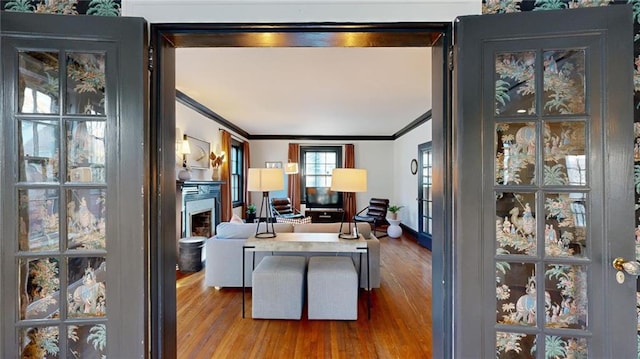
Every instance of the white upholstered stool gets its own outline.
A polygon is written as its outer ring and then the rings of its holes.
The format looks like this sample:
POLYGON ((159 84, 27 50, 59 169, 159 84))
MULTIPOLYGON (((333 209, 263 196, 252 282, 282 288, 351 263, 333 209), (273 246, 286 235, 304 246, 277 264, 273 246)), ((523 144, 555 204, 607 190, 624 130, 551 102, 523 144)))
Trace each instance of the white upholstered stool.
POLYGON ((304 286, 306 263, 306 258, 301 256, 265 256, 252 273, 252 317, 267 319, 300 319, 304 300, 304 286))
POLYGON ((358 275, 356 271, 351 257, 343 256, 312 256, 309 261, 307 275, 308 319, 356 320, 358 312, 358 275))

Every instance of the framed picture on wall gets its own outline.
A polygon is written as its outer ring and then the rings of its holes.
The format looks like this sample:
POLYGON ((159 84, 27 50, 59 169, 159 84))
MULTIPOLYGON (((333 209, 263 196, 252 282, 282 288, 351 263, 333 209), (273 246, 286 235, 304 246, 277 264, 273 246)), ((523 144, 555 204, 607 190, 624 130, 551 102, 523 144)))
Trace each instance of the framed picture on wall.
POLYGON ((265 163, 265 167, 268 168, 283 168, 283 165, 281 161, 266 161, 265 163))
POLYGON ((210 143, 203 140, 192 137, 187 134, 187 139, 189 143, 190 149, 190 154, 187 154, 187 166, 191 168, 200 169, 209 169, 209 163, 210 143))

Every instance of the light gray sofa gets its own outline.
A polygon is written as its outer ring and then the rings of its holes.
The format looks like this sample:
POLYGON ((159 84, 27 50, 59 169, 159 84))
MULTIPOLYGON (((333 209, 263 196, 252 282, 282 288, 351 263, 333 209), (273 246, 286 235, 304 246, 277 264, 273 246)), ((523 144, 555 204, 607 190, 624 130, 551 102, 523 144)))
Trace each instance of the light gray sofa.
MULTIPOLYGON (((242 248, 247 238, 255 234, 256 224, 222 222, 216 228, 216 235, 206 240, 205 247, 206 254, 205 271, 205 284, 219 289, 223 287, 242 287, 242 248)), ((371 263, 369 288, 380 288, 380 248, 378 239, 372 233, 368 223, 358 223, 358 230, 368 242, 369 255, 371 263)), ((338 234, 340 223, 318 223, 304 224, 274 223, 275 233, 293 232, 334 233, 338 234)), ((323 252, 277 252, 277 255, 302 255, 308 257, 315 255, 352 255, 357 271, 359 267, 359 254, 323 252)), ((246 265, 244 274, 246 286, 251 286, 252 274, 252 252, 246 251, 245 256, 246 265)), ((366 255, 362 255, 361 288, 367 288, 366 263, 366 255)), ((273 254, 269 252, 255 252, 255 263, 256 267, 264 256, 273 254)))

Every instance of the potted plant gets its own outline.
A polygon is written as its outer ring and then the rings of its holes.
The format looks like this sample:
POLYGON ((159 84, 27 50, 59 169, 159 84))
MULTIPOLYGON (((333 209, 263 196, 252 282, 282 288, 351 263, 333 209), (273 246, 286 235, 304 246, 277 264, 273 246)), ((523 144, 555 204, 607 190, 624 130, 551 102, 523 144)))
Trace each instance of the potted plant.
POLYGON ((247 206, 246 215, 246 223, 253 223, 256 217, 256 208, 255 204, 252 203, 247 206))
POLYGON ((397 219, 397 214, 401 208, 405 207, 403 206, 392 205, 388 207, 389 217, 390 219, 395 220, 397 219))

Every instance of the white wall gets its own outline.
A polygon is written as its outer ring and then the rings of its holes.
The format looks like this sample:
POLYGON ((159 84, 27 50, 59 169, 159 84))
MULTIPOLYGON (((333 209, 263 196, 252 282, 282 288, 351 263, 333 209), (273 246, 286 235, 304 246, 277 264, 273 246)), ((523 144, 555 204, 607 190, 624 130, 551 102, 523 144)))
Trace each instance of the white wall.
MULTIPOLYGON (((227 128, 193 110, 176 100, 176 128, 180 129, 183 133, 204 141, 209 142, 211 150, 214 151, 216 147, 221 145, 220 134, 219 128, 222 128, 232 133, 232 135, 244 140, 245 139, 227 128)), ((191 169, 192 180, 211 180, 212 170, 210 167, 209 169, 191 169)), ((176 154, 176 175, 182 167, 182 159, 180 155, 176 154)))
POLYGON ((393 1, 373 0, 241 0, 122 0, 122 15, 143 17, 151 23, 192 22, 321 22, 325 21, 344 22, 395 22, 399 21, 444 22, 453 21, 457 15, 481 14, 481 0, 399 0, 393 1))

